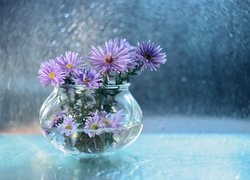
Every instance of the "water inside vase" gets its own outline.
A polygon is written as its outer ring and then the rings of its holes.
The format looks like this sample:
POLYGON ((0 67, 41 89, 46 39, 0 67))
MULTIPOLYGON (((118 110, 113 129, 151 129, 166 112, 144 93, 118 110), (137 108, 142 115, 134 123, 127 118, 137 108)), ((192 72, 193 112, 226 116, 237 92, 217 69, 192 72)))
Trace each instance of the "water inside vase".
POLYGON ((143 124, 139 123, 135 123, 135 124, 111 130, 100 135, 96 135, 93 137, 88 137, 88 131, 84 129, 79 129, 73 134, 69 136, 64 135, 59 132, 58 128, 54 128, 42 127, 43 134, 45 135, 50 142, 52 144, 58 149, 68 154, 97 154, 108 152, 112 152, 124 147, 128 146, 136 140, 140 134, 142 130, 143 124))

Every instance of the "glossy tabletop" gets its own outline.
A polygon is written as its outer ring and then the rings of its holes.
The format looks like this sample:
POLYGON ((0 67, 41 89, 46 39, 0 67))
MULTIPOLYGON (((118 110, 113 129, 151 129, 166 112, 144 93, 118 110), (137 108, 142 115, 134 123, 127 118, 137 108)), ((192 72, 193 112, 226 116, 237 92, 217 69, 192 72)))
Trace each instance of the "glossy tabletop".
POLYGON ((105 156, 95 157, 78 158, 66 155, 54 149, 42 135, 0 135, 0 179, 47 179, 51 180, 56 179, 118 179, 188 179, 211 179, 215 180, 246 179, 250 179, 250 135, 244 134, 146 134, 141 135, 135 143, 115 154, 105 156))

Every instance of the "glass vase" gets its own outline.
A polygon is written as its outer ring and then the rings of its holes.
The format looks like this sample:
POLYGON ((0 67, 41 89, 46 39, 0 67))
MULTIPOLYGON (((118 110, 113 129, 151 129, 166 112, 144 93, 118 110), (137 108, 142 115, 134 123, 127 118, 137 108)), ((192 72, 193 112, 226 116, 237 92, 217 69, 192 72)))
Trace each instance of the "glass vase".
POLYGON ((44 135, 54 147, 68 154, 97 154, 116 151, 121 148, 129 145, 137 139, 141 132, 143 126, 142 123, 142 115, 141 108, 133 97, 129 90, 130 83, 119 85, 108 85, 95 89, 90 90, 78 85, 71 85, 60 87, 55 87, 53 91, 45 101, 41 108, 39 117, 42 130, 44 135))

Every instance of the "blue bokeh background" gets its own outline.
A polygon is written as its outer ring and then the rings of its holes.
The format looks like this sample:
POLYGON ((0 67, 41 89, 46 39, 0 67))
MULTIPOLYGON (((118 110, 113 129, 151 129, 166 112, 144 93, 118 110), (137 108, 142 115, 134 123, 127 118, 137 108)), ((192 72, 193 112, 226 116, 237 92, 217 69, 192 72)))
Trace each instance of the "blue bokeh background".
POLYGON ((89 0, 81 1, 45 0, 41 1, 37 0, 0 0, 0 124, 0 128, 5 128, 13 125, 30 123, 38 120, 38 112, 42 103, 52 89, 47 89, 40 86, 37 79, 37 73, 40 63, 45 59, 52 58, 68 50, 79 52, 84 57, 92 45, 98 45, 111 38, 120 37, 126 38, 134 44, 138 41, 151 40, 161 45, 168 55, 168 62, 156 72, 145 71, 141 76, 135 77, 132 81, 131 91, 140 104, 145 115, 163 115, 167 114, 209 116, 216 117, 228 117, 248 119, 250 114, 250 1, 229 0, 225 1, 209 0, 180 0, 176 1, 166 0, 141 0, 135 1, 115 0, 105 1, 89 0))

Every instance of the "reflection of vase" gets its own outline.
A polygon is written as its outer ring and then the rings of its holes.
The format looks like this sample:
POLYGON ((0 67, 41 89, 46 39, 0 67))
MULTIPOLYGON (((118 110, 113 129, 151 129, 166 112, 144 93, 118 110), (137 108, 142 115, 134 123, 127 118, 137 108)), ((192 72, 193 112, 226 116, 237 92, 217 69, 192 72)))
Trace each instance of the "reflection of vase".
POLYGON ((25 171, 28 172, 32 171, 35 177, 31 179, 77 179, 85 179, 89 180, 94 179, 131 179, 131 177, 137 179, 139 177, 143 178, 143 166, 144 159, 141 159, 137 156, 129 154, 125 152, 115 154, 111 156, 100 156, 96 158, 89 157, 87 156, 78 158, 78 156, 73 158, 69 156, 65 157, 55 154, 52 152, 48 154, 43 154, 43 156, 38 156, 32 161, 33 165, 30 167, 24 167, 25 171))
POLYGON ((120 148, 128 145, 135 141, 139 135, 142 129, 142 113, 140 107, 129 91, 130 84, 123 84, 121 85, 110 85, 104 86, 98 89, 89 90, 81 86, 74 85, 56 88, 54 90, 42 105, 40 112, 40 124, 44 134, 55 147, 64 152, 72 154, 79 154, 83 153, 92 154, 115 151, 120 148), (85 127, 89 119, 96 120, 97 114, 98 114, 98 125, 92 124, 89 129, 85 127), (64 121, 68 118, 72 119, 77 127, 73 128, 73 125, 66 125, 64 121))

